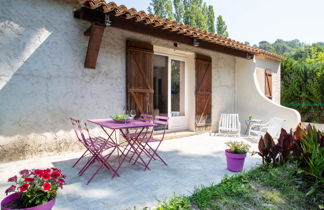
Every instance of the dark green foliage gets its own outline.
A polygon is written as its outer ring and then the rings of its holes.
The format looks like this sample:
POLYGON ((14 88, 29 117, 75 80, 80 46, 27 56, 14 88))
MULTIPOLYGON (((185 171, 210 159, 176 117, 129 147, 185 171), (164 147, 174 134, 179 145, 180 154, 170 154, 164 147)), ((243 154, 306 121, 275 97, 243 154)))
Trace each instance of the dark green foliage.
POLYGON ((282 86, 281 91, 281 102, 283 105, 291 107, 298 110, 301 114, 303 121, 323 123, 324 121, 324 63, 309 63, 305 61, 296 61, 292 59, 287 60, 282 62, 281 83, 282 86))
POLYGON ((221 15, 220 14, 217 18, 217 24, 216 26, 217 30, 217 34, 222 35, 220 36, 228 37, 229 35, 228 33, 226 24, 221 15))
POLYGON ((307 167, 302 171, 309 175, 312 176, 324 184, 324 135, 323 135, 318 131, 316 131, 316 129, 309 126, 305 132, 303 136, 303 140, 301 143, 301 147, 304 154, 304 162, 305 160, 307 167))
POLYGON ((213 6, 209 5, 208 8, 208 12, 207 10, 208 16, 207 14, 208 18, 207 21, 208 31, 212 33, 215 33, 215 17, 214 10, 213 6))
POLYGON ((298 51, 304 49, 305 44, 296 39, 289 41, 285 41, 281 39, 278 39, 273 43, 272 44, 266 41, 263 41, 259 42, 259 45, 255 45, 255 47, 257 47, 261 49, 288 57, 290 57, 298 51))
MULTIPOLYGON (((148 12, 161 17, 170 19, 174 19, 178 22, 182 22, 182 23, 208 31, 215 34, 215 16, 214 9, 212 5, 208 5, 202 0, 172 0, 174 1, 168 0, 152 0, 148 9, 148 12)), ((220 26, 224 32, 224 28, 225 30, 224 35, 228 36, 226 29, 227 28, 223 19, 220 26)))
POLYGON ((149 5, 148 12, 150 13, 154 13, 154 14, 163 18, 173 19, 173 15, 172 6, 171 0, 151 0, 150 7, 149 5))
POLYGON ((178 22, 183 22, 183 18, 185 10, 182 0, 174 0, 173 3, 175 12, 174 13, 175 20, 178 22))

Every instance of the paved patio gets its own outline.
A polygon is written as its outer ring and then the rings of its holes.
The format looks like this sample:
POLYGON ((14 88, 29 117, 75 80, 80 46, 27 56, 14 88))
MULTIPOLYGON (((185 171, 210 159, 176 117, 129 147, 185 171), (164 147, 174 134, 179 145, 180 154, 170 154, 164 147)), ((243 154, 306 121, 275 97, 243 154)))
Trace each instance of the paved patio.
MULTIPOLYGON (((104 209, 115 210, 133 209, 136 205, 136 209, 155 206, 158 199, 170 198, 174 193, 179 194, 191 194, 195 186, 202 185, 209 185, 212 183, 219 183, 225 174, 233 175, 233 173, 226 170, 226 162, 224 152, 225 147, 224 142, 231 140, 243 140, 251 144, 252 150, 257 151, 257 144, 250 140, 226 137, 216 137, 205 134, 169 140, 165 141, 161 146, 160 151, 161 156, 167 161, 169 166, 164 166, 160 161, 153 161, 150 166, 151 170, 144 172, 143 168, 139 166, 125 164, 120 171, 121 177, 111 179, 111 175, 105 170, 102 170, 93 180, 89 185, 85 185, 92 170, 87 171, 83 177, 78 176, 77 173, 82 164, 76 165, 80 167, 70 168, 80 154, 73 154, 19 161, 10 163, 0 164, 0 199, 3 199, 5 189, 9 186, 6 180, 13 175, 17 174, 19 170, 36 168, 55 167, 62 169, 67 176, 67 184, 62 191, 59 191, 56 204, 53 210, 60 209, 104 209)), ((256 155, 252 156, 248 155, 245 164, 244 171, 252 168, 261 163, 261 158, 256 155)))

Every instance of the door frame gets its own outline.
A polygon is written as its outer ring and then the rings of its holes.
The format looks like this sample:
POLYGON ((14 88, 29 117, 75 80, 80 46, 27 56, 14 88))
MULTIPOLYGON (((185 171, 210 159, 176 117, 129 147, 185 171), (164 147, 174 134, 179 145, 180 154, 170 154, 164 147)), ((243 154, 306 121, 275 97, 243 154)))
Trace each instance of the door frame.
POLYGON ((154 46, 154 55, 157 55, 166 56, 168 60, 168 116, 170 119, 169 123, 168 130, 172 131, 181 130, 185 130, 192 129, 190 116, 191 112, 191 110, 189 106, 190 102, 189 81, 189 75, 190 77, 189 70, 189 61, 191 58, 194 62, 194 53, 190 53, 182 51, 171 49, 170 48, 158 47, 154 46), (176 116, 172 117, 171 114, 171 91, 170 93, 171 87, 171 60, 176 60, 183 61, 185 66, 184 68, 185 74, 185 92, 184 90, 185 98, 185 115, 183 116, 176 116), (177 125, 182 124, 185 126, 181 127, 177 126, 177 125))

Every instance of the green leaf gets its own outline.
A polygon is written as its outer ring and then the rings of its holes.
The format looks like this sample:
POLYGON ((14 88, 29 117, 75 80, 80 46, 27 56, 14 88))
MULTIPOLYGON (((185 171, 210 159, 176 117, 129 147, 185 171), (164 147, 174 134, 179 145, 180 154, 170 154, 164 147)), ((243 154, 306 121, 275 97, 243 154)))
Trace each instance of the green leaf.
POLYGON ((317 188, 316 187, 312 187, 307 193, 306 196, 308 196, 316 192, 317 188))

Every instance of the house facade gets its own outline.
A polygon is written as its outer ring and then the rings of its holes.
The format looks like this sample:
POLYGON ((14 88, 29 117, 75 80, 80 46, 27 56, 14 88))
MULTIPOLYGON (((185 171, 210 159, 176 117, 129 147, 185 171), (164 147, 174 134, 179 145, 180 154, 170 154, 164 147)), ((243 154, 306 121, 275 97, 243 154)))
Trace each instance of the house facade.
MULTIPOLYGON (((0 9, 0 153, 3 161, 7 161, 45 154, 54 154, 71 151, 79 151, 80 147, 76 141, 68 117, 73 117, 83 120, 98 118, 106 118, 133 109, 138 113, 151 113, 157 115, 165 115, 170 117, 169 131, 188 130, 199 130, 216 131, 221 113, 239 113, 243 132, 246 129, 245 121, 249 114, 265 122, 274 116, 286 119, 285 129, 294 128, 300 120, 299 112, 280 105, 280 61, 284 58, 229 39, 184 26, 121 6, 101 1, 84 1, 80 6, 68 1, 20 0, 16 1, 4 0, 0 9)), ((92 127, 92 132, 97 132, 97 127, 92 127)))

